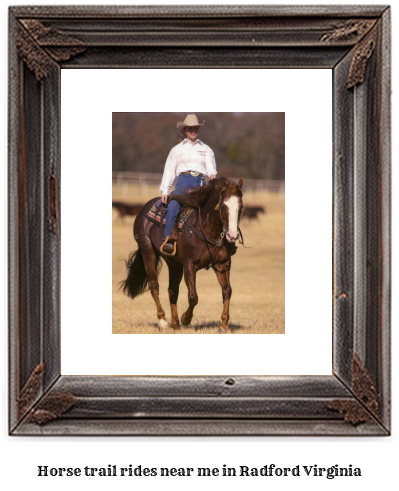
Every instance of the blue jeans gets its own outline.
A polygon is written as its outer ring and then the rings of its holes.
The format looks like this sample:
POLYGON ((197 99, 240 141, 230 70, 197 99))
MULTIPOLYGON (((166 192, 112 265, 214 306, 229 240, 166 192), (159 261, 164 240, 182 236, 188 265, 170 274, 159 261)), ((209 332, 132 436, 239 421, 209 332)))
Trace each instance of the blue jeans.
MULTIPOLYGON (((190 174, 179 174, 175 187, 174 194, 185 194, 189 188, 196 186, 200 186, 202 184, 203 178, 201 175, 195 177, 190 174)), ((173 225, 180 210, 181 206, 177 201, 173 200, 168 204, 166 216, 166 222, 164 232, 164 239, 172 233, 173 225)))

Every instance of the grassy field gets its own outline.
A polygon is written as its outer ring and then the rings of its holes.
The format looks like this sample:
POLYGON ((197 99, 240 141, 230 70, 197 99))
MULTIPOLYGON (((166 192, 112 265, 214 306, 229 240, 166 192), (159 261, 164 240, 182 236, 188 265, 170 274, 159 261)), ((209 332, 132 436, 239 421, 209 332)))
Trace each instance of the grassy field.
MULTIPOLYGON (((238 245, 238 251, 232 259, 231 282, 233 293, 230 305, 230 318, 229 325, 233 334, 283 334, 285 327, 285 241, 284 194, 252 192, 246 194, 244 188, 244 204, 263 205, 267 213, 261 216, 257 223, 242 221, 240 226, 245 240, 245 247, 238 245)), ((134 217, 126 217, 122 223, 114 209, 113 214, 113 334, 160 334, 155 305, 149 291, 133 300, 123 295, 117 284, 126 278, 126 269, 124 261, 137 246, 132 233, 134 217)), ((202 271, 197 274, 197 291, 199 299, 191 326, 180 330, 178 334, 217 334, 222 312, 222 292, 213 270, 202 271)), ((157 188, 142 189, 132 187, 124 190, 113 188, 113 199, 133 203, 145 202, 159 194, 157 188)), ((164 264, 159 278, 161 303, 170 321, 170 309, 167 291, 168 283, 168 267, 164 264)), ((178 304, 179 319, 187 307, 187 287, 182 279, 178 304)), ((175 333, 171 328, 162 333, 175 333)))

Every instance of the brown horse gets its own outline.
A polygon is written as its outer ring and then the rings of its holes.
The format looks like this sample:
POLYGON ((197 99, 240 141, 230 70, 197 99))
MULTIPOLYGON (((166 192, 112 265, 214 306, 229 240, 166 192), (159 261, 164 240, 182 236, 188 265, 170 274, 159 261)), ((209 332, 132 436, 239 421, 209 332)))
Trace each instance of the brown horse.
POLYGON ((179 287, 183 274, 188 290, 188 307, 181 317, 181 323, 185 326, 190 325, 194 309, 198 302, 196 287, 196 274, 198 270, 212 268, 215 272, 222 289, 223 304, 222 321, 219 332, 228 333, 229 307, 232 292, 230 281, 231 257, 236 251, 235 241, 240 237, 239 221, 243 206, 242 197, 243 178, 237 183, 222 177, 210 181, 207 186, 192 188, 187 194, 170 197, 181 204, 195 208, 197 212, 189 218, 185 228, 178 233, 177 252, 173 257, 160 252, 161 236, 159 226, 146 219, 146 214, 159 198, 154 198, 145 205, 135 220, 133 232, 139 249, 131 254, 127 263, 127 278, 122 284, 124 292, 132 299, 149 289, 156 304, 160 329, 168 326, 159 298, 159 287, 158 278, 160 267, 160 259, 162 256, 169 268, 169 285, 168 289, 171 311, 171 324, 174 331, 180 328, 177 310, 179 287))

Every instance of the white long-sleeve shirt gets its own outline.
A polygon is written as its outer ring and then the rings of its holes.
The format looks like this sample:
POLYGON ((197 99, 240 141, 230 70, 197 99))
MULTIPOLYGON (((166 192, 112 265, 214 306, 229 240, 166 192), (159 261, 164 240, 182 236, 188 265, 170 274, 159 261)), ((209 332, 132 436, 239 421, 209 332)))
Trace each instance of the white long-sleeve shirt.
POLYGON ((198 139, 192 144, 186 139, 172 148, 166 161, 162 182, 160 188, 161 194, 168 194, 171 187, 176 176, 183 172, 195 171, 207 176, 216 175, 216 165, 214 153, 210 147, 198 139))

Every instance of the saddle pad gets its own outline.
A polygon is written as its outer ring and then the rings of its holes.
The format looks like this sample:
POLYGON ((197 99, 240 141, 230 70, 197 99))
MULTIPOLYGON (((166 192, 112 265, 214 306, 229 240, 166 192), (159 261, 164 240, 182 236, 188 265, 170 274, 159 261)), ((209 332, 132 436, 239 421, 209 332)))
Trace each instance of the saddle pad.
MULTIPOLYGON (((187 219, 193 214, 195 210, 189 207, 183 206, 180 211, 176 221, 177 223, 177 231, 181 232, 184 228, 187 219)), ((152 222, 159 225, 161 220, 161 200, 158 200, 151 208, 148 212, 146 216, 147 219, 152 222)), ((163 226, 167 222, 165 217, 163 220, 163 226)))
MULTIPOLYGON (((147 219, 154 223, 155 223, 159 224, 161 220, 161 199, 159 199, 151 208, 148 212, 146 216, 147 219)), ((164 226, 166 221, 166 220, 164 217, 163 222, 164 226)))

